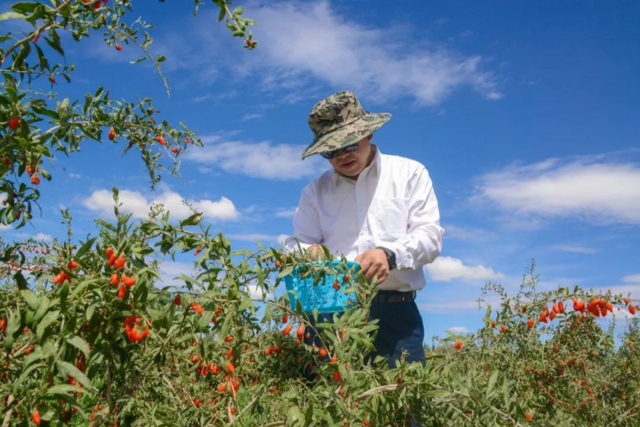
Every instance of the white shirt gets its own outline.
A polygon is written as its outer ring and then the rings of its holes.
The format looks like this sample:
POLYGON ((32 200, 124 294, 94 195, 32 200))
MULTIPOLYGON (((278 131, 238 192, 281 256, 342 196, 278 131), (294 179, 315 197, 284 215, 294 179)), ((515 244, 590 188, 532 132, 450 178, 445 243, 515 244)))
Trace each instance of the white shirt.
POLYGON ((437 201, 428 170, 419 162, 399 156, 382 155, 377 147, 374 159, 360 174, 356 180, 343 177, 331 169, 304 187, 293 221, 294 234, 285 240, 284 245, 288 250, 295 250, 299 245, 304 249, 316 244, 326 245, 333 253, 344 254, 346 259, 352 261, 361 253, 379 246, 383 246, 395 252, 397 268, 390 271, 387 279, 378 288, 382 290, 410 291, 421 289, 427 284, 422 266, 435 260, 441 251, 444 230, 441 226, 437 201))

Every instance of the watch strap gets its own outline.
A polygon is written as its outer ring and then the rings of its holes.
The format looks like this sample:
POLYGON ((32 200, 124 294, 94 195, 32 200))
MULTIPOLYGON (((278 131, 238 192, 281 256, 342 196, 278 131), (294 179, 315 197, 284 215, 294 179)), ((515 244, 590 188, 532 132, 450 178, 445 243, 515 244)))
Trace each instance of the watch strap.
POLYGON ((394 252, 392 250, 382 246, 379 246, 375 249, 379 249, 384 251, 387 257, 388 264, 389 266, 389 270, 392 270, 396 268, 396 256, 394 252))

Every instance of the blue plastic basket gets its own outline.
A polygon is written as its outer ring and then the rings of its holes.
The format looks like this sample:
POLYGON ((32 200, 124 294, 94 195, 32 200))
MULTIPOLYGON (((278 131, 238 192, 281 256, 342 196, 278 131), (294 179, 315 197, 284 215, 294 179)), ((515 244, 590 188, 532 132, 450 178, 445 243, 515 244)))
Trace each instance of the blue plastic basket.
MULTIPOLYGON (((319 281, 315 287, 313 284, 314 280, 314 276, 310 274, 304 278, 300 278, 300 271, 302 266, 296 266, 291 274, 284 277, 288 295, 292 309, 295 310, 299 299, 304 312, 311 313, 313 309, 317 309, 319 313, 343 312, 349 302, 355 303, 355 293, 349 293, 347 294, 343 292, 349 285, 343 282, 344 273, 353 274, 359 270, 359 263, 348 261, 346 262, 347 271, 342 271, 336 275, 327 275, 319 281), (332 287, 336 278, 341 285, 340 289, 336 290, 332 287)), ((331 263, 335 267, 340 264, 340 260, 336 260, 331 263)), ((323 264, 321 260, 310 264, 323 264)))

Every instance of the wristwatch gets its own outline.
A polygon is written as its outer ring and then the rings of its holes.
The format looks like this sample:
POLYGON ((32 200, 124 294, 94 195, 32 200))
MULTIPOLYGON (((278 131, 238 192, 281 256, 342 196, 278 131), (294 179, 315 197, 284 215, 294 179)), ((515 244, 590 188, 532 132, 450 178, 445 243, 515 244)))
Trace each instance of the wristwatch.
POLYGON ((387 248, 380 246, 379 246, 375 249, 380 249, 384 251, 387 257, 388 264, 389 266, 389 270, 392 270, 396 268, 396 257, 395 253, 391 250, 387 248))

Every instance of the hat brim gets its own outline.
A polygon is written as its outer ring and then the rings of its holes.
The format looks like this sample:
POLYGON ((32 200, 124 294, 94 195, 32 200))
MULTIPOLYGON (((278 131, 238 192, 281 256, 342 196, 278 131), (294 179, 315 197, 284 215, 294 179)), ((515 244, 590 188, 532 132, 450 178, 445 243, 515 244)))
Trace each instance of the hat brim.
POLYGON ((339 149, 355 143, 374 132, 391 119, 391 114, 387 113, 367 113, 365 116, 335 131, 329 133, 315 140, 310 146, 306 148, 302 155, 302 160, 312 155, 339 149))

